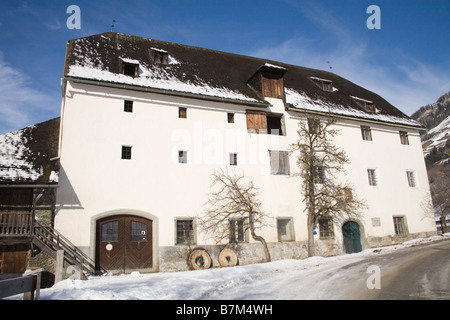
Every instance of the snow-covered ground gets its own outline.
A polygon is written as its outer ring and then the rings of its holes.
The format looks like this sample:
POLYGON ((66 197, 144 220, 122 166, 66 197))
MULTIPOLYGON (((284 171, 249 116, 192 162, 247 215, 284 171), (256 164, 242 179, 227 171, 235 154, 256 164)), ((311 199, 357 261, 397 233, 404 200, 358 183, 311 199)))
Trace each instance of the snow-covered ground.
MULTIPOLYGON (((95 277, 85 281, 68 279, 58 283, 51 288, 41 290, 39 299, 52 300, 134 300, 138 299, 153 300, 169 299, 178 300, 216 300, 240 300, 253 299, 257 300, 300 299, 346 299, 353 288, 366 286, 366 282, 370 275, 367 271, 374 258, 414 246, 425 244, 445 238, 450 238, 450 232, 442 236, 437 236, 424 239, 417 239, 394 246, 368 249, 356 254, 349 254, 326 258, 322 257, 313 257, 301 260, 282 260, 266 263, 225 268, 215 268, 207 270, 180 272, 145 274, 133 273, 128 275, 95 277)), ((20 300, 21 296, 16 296, 11 298, 20 300)))

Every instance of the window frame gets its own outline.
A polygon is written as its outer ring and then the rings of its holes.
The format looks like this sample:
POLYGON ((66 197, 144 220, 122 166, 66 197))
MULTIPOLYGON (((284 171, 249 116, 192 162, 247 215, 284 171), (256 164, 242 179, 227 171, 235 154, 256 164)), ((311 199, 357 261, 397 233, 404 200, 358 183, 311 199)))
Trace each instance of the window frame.
POLYGON ((179 217, 175 219, 175 245, 195 245, 197 240, 196 237, 196 223, 194 218, 186 217, 179 217))
POLYGON ((379 171, 375 168, 368 168, 367 171, 369 186, 374 187, 379 185, 378 172, 379 171))
POLYGON ((248 242, 247 232, 246 225, 246 218, 231 218, 233 219, 229 219, 229 242, 232 243, 243 243, 248 242))
POLYGON ((314 118, 309 118, 307 119, 308 127, 308 132, 311 134, 316 134, 320 133, 321 129, 320 119, 314 118))
POLYGON ((290 174, 289 151, 277 150, 267 150, 269 151, 270 173, 272 175, 290 175, 290 174))
POLYGON ((131 100, 124 100, 124 109, 123 111, 127 113, 133 113, 133 108, 134 102, 131 100))
POLYGON ((408 234, 407 226, 406 224, 406 220, 405 216, 393 216, 394 229, 395 235, 400 236, 407 236, 408 234))
POLYGON ((138 77, 139 75, 139 63, 137 63, 127 62, 122 60, 122 65, 121 70, 123 75, 134 77, 138 77), (132 71, 134 72, 131 72, 132 71))
POLYGON ((322 184, 325 182, 326 178, 326 170, 324 166, 314 166, 313 169, 313 180, 314 184, 322 184))
POLYGON ((267 134, 285 136, 286 134, 285 121, 284 114, 280 113, 274 113, 262 111, 250 110, 246 110, 246 115, 247 131, 248 133, 267 134), (277 125, 272 125, 275 123, 277 125))
POLYGON ((129 145, 122 145, 121 148, 121 159, 124 160, 132 160, 132 150, 133 146, 129 145))
POLYGON ((334 234, 334 227, 333 222, 331 217, 319 217, 318 220, 319 237, 321 240, 334 239, 335 235, 334 234))
POLYGON ((277 217, 277 237, 279 242, 291 242, 295 241, 295 237, 294 224, 293 217, 277 217), (286 232, 285 234, 282 234, 282 226, 286 232), (283 222, 284 226, 281 225, 281 222, 283 222))
POLYGON ((119 225, 119 221, 118 220, 115 220, 107 222, 101 224, 100 236, 101 234, 101 241, 99 242, 106 242, 110 243, 113 242, 118 242, 119 240, 119 233, 118 229, 119 225), (111 230, 111 232, 108 231, 111 230))
POLYGON ((351 98, 355 101, 357 105, 364 109, 366 112, 371 113, 376 113, 377 109, 376 111, 375 103, 372 101, 366 100, 355 96, 351 96, 351 98))
POLYGON ((415 170, 407 170, 406 172, 407 176, 408 186, 412 188, 416 188, 417 186, 417 182, 415 170))
POLYGON ((362 125, 360 126, 362 138, 365 141, 373 141, 372 137, 371 128, 370 126, 364 126, 362 125))
POLYGON ((237 166, 238 164, 238 154, 236 153, 230 152, 229 155, 229 165, 232 166, 237 166))
POLYGON ((137 221, 131 220, 130 227, 130 241, 133 242, 148 242, 147 237, 147 224, 137 221), (136 231, 140 231, 140 233, 136 233, 136 231), (144 228, 141 227, 144 226, 144 228), (144 233, 141 232, 145 231, 144 232, 144 233))
POLYGON ((329 92, 333 92, 333 81, 331 80, 314 77, 309 77, 309 79, 321 89, 324 91, 329 92))
POLYGON ((404 131, 399 131, 400 141, 402 145, 409 145, 409 141, 408 132, 404 131))
POLYGON ((178 164, 187 164, 188 162, 188 151, 186 150, 178 150, 178 164))
POLYGON ((178 118, 181 119, 187 119, 187 108, 185 107, 179 107, 178 110, 178 118))

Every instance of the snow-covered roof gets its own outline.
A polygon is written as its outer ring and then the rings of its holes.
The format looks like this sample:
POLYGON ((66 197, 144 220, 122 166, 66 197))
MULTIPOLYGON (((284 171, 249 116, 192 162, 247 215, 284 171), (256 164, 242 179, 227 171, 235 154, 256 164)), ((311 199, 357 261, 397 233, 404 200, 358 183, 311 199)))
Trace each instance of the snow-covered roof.
POLYGON ((326 113, 330 112, 334 114, 349 117, 353 117, 384 122, 400 124, 411 126, 420 126, 415 120, 393 115, 379 113, 377 108, 375 113, 369 113, 340 104, 330 102, 319 98, 315 99, 312 99, 303 92, 299 92, 291 88, 285 88, 286 102, 293 107, 300 110, 307 110, 309 111, 326 113))
POLYGON ((0 184, 40 183, 57 183, 59 170, 57 161, 51 159, 57 156, 58 141, 59 137, 59 117, 51 120, 31 126, 25 128, 20 130, 0 135, 0 184))
POLYGON ((353 117, 417 127, 421 127, 419 123, 413 120, 376 94, 330 72, 286 64, 274 61, 161 41, 111 32, 69 41, 67 49, 65 72, 64 76, 73 80, 82 79, 129 85, 164 91, 169 94, 188 94, 203 98, 224 99, 254 106, 268 107, 268 103, 262 95, 259 88, 255 88, 250 81, 260 70, 283 78, 287 102, 295 109, 307 111, 313 109, 353 117), (138 76, 123 75, 122 62, 139 65, 138 76), (333 83, 333 91, 324 91, 310 79, 318 79, 333 83), (376 112, 369 112, 352 97, 357 97, 362 101, 374 102, 376 112), (156 61, 153 52, 168 54, 167 64, 156 61))

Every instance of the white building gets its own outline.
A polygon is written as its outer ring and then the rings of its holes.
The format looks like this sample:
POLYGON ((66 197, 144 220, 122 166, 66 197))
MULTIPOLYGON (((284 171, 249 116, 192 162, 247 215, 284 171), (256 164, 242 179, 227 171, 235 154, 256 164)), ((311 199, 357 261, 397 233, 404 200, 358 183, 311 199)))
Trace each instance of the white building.
POLYGON ((356 230, 352 251, 395 243, 436 232, 433 214, 425 209, 431 199, 419 133, 420 125, 377 95, 332 73, 260 59, 115 33, 105 33, 68 42, 63 84, 60 137, 60 170, 56 209, 55 228, 96 261, 97 265, 111 271, 161 271, 187 269, 186 258, 190 248, 203 247, 216 265, 219 252, 225 247, 235 250, 240 264, 263 261, 262 245, 244 234, 235 234, 237 243, 216 245, 199 230, 195 218, 202 215, 213 172, 218 169, 240 172, 253 179, 260 191, 264 208, 273 219, 260 233, 267 241, 273 259, 306 257, 307 221, 295 156, 288 154, 289 146, 297 140, 298 123, 314 115, 325 115, 330 111, 340 119, 335 126, 341 131, 335 143, 346 152, 351 162, 347 167, 345 177, 369 206, 359 221, 348 221, 317 233, 316 242, 320 254, 330 255, 345 253, 343 229, 356 230), (270 156, 283 158, 283 168, 275 168, 270 156), (192 239, 193 245, 186 245, 186 238, 192 239))

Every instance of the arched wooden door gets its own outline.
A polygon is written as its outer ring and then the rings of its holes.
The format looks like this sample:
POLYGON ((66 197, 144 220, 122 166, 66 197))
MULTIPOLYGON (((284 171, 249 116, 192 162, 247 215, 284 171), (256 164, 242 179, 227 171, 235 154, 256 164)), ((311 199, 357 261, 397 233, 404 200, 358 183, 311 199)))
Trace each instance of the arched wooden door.
POLYGON ((352 221, 347 221, 342 227, 343 236, 344 240, 344 245, 346 253, 356 253, 362 251, 362 248, 360 236, 360 230, 359 226, 356 222, 352 221))
POLYGON ((114 274, 125 273, 129 273, 133 271, 149 272, 152 267, 153 252, 152 251, 152 221, 141 217, 129 215, 117 215, 101 219, 97 223, 96 257, 97 269, 103 269, 114 274))

